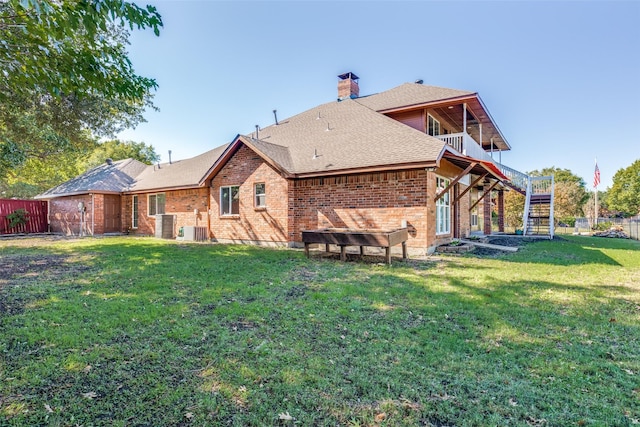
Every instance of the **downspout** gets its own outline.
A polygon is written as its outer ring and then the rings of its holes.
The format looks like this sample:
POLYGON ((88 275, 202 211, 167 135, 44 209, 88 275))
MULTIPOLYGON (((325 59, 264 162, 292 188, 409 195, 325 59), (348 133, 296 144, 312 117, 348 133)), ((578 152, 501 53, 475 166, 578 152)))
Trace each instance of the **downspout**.
POLYGON ((91 205, 92 203, 91 216, 92 219, 91 224, 91 235, 94 236, 95 218, 95 202, 94 195, 95 194, 91 193, 91 205))
POLYGON ((51 230, 51 225, 50 214, 51 210, 50 205, 50 199, 47 199, 47 230, 50 234, 51 230))
POLYGON ((207 205, 207 235, 210 240, 212 236, 211 233, 211 206, 212 184, 212 179, 209 185, 208 184, 207 205))

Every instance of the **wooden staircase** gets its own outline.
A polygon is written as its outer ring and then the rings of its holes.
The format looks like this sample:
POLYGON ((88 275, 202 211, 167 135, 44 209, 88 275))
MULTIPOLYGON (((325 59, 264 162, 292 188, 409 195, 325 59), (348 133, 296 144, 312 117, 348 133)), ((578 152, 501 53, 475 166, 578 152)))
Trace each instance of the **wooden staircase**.
POLYGON ((502 173, 511 180, 504 183, 525 196, 525 206, 523 216, 523 231, 524 235, 533 236, 548 236, 551 240, 554 235, 554 176, 533 177, 503 165, 499 164, 498 165, 502 173))

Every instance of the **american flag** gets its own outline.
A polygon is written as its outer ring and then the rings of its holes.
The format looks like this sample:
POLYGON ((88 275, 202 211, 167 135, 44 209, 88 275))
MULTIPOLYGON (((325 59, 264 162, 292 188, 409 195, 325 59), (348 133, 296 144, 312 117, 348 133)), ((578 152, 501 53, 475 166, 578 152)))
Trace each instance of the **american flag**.
POLYGON ((593 187, 596 188, 597 188, 600 182, 600 172, 596 161, 594 174, 593 187))

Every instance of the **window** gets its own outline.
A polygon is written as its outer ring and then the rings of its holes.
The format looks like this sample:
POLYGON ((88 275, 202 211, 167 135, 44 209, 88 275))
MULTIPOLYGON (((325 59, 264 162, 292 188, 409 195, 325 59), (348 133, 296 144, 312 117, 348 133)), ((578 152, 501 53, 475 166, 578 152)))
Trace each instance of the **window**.
POLYGON ((428 130, 427 132, 429 135, 436 136, 440 135, 440 122, 434 118, 434 117, 429 114, 428 115, 428 130))
POLYGON ((228 186, 226 187, 221 187, 220 192, 220 197, 221 215, 239 215, 239 186, 228 186))
MULTIPOLYGON (((436 234, 450 234, 450 220, 451 216, 450 197, 449 190, 445 194, 436 201, 436 234)), ((450 182, 447 178, 436 177, 436 184, 437 186, 436 191, 439 195, 445 188, 449 186, 450 182)))
POLYGON ((133 195, 132 198, 132 228, 137 229, 138 227, 138 195, 133 195))
POLYGON ((474 211, 471 215, 471 226, 473 227, 477 227, 478 225, 478 214, 475 212, 474 211))
POLYGON ((259 208, 264 207, 266 207, 266 187, 265 183, 256 183, 254 187, 255 191, 255 207, 259 208))
POLYGON ((159 193, 157 194, 150 194, 148 197, 148 215, 153 216, 159 214, 165 214, 165 193, 159 193))

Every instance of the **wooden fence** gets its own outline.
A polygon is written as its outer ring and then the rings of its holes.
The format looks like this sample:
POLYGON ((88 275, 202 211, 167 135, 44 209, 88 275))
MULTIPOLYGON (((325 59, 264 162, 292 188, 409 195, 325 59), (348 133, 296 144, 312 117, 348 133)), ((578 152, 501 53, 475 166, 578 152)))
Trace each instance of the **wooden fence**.
POLYGON ((48 231, 48 223, 47 218, 48 214, 47 201, 27 200, 0 199, 0 234, 31 233, 40 233, 48 231), (28 219, 27 223, 13 228, 9 228, 10 221, 7 218, 8 215, 19 209, 25 209, 28 213, 28 219))

